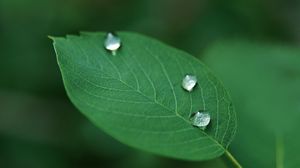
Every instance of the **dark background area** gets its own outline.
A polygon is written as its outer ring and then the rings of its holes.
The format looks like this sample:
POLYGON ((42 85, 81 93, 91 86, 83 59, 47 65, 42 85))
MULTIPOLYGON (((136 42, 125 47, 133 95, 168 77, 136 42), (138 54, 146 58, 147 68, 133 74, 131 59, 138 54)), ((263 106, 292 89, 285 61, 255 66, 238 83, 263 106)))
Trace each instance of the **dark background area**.
MULTIPOLYGON (((7 168, 48 168, 125 167, 209 167, 210 162, 183 162, 156 156, 129 148, 106 135, 92 125, 69 101, 65 93, 51 40, 46 36, 64 36, 68 34, 76 34, 80 31, 106 31, 125 30, 139 32, 156 38, 175 47, 182 49, 200 58, 204 50, 209 46, 221 40, 240 39, 272 43, 280 43, 292 46, 300 46, 300 0, 253 0, 249 1, 227 0, 106 0, 0 0, 0 167, 7 168)), ((216 167, 222 167, 223 162, 217 159, 216 167)))

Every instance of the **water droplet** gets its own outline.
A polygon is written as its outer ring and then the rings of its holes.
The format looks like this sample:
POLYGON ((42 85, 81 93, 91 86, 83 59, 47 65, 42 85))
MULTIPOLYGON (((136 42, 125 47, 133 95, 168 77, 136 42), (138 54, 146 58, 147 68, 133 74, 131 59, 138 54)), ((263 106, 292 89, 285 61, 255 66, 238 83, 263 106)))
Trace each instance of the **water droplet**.
POLYGON ((107 48, 107 50, 112 52, 113 55, 115 55, 117 50, 121 47, 121 39, 116 35, 112 33, 107 33, 106 38, 104 42, 104 46, 106 50, 107 48))
POLYGON ((191 92, 196 85, 197 83, 197 77, 193 75, 187 75, 183 78, 182 82, 182 86, 186 91, 191 92))
POLYGON ((205 130, 208 125, 210 122, 211 118, 209 113, 207 112, 201 112, 199 111, 195 113, 194 112, 190 119, 192 123, 192 125, 196 126, 203 130, 205 130))

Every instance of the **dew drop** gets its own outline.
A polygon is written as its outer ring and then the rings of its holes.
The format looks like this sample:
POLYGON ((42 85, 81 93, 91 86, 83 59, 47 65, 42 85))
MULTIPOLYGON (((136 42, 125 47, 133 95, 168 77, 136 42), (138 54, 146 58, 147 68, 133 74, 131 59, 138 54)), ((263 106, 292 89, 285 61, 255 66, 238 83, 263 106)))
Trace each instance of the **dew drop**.
POLYGON ((106 38, 104 42, 104 46, 106 50, 111 51, 113 55, 116 55, 116 51, 121 47, 121 39, 116 35, 112 33, 107 33, 106 38))
POLYGON ((197 83, 197 77, 193 75, 185 75, 185 76, 182 81, 182 86, 186 91, 191 92, 196 85, 197 83))
POLYGON ((190 122, 191 120, 193 126, 199 127, 200 129, 205 130, 208 125, 210 122, 211 118, 209 113, 207 112, 201 112, 199 111, 195 113, 194 112, 190 119, 190 122))

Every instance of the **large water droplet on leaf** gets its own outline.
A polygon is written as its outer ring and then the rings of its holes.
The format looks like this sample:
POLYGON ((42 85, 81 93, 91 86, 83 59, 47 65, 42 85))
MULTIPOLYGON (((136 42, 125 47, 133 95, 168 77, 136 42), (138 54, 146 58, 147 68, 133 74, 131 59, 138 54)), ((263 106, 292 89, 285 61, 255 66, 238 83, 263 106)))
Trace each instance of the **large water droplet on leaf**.
POLYGON ((209 113, 207 112, 201 112, 197 111, 199 112, 194 113, 191 117, 190 119, 192 123, 192 125, 193 125, 202 129, 203 130, 207 127, 210 122, 211 118, 209 113))
POLYGON ((121 47, 121 39, 116 35, 112 33, 107 33, 106 38, 104 42, 104 46, 106 50, 111 51, 113 55, 115 55, 117 50, 121 47))
POLYGON ((197 77, 193 75, 187 75, 183 78, 182 82, 182 86, 186 91, 191 92, 196 85, 197 83, 197 77))

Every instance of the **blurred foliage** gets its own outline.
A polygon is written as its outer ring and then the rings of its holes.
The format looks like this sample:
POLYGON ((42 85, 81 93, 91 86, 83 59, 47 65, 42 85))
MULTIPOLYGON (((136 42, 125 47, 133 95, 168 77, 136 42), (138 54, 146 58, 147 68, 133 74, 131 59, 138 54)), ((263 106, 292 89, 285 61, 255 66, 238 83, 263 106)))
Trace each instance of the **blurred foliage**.
MULTIPOLYGON (((204 49, 219 40, 240 38, 258 41, 268 41, 285 43, 290 45, 299 46, 300 40, 300 0, 255 0, 249 1, 227 0, 164 0, 69 0, 64 1, 54 0, 0 0, 0 47, 1 51, 0 64, 0 167, 10 168, 61 167, 138 167, 142 164, 151 167, 193 167, 212 163, 189 163, 162 158, 140 152, 126 147, 107 136, 90 124, 71 104, 66 97, 50 40, 47 39, 47 35, 62 35, 87 31, 127 30, 140 32, 157 38, 174 46, 200 56, 204 49)), ((274 70, 274 74, 280 73, 274 70)))
POLYGON ((298 133, 300 114, 300 106, 299 102, 300 98, 300 48, 287 47, 283 45, 272 45, 239 41, 226 41, 215 45, 206 51, 204 59, 207 64, 216 72, 217 72, 228 88, 233 98, 235 104, 238 117, 238 132, 234 141, 231 146, 234 156, 246 167, 251 167, 255 164, 256 167, 281 167, 279 161, 282 160, 282 167, 295 168, 300 166, 299 160, 296 156, 300 149, 300 136, 298 133))

